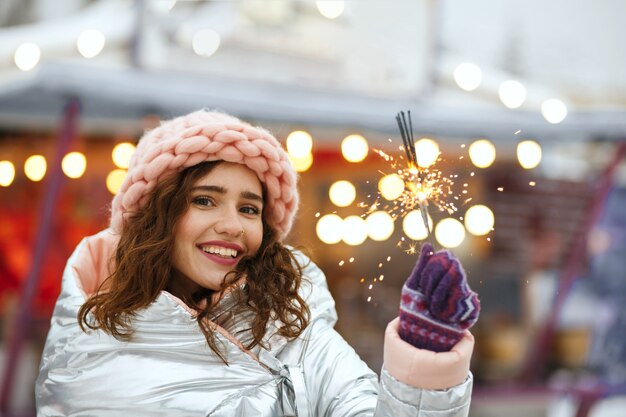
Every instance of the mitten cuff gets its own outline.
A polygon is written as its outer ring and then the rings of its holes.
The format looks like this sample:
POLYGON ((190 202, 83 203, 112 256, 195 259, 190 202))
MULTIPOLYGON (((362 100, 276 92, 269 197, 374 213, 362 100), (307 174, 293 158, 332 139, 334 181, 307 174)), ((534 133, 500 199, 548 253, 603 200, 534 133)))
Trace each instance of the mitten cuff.
POLYGON ((399 333, 402 339, 416 347, 423 349, 427 349, 436 352, 445 352, 450 350, 464 335, 464 330, 451 325, 445 324, 433 318, 427 308, 427 304, 422 293, 414 290, 405 285, 402 290, 400 309, 400 320, 399 333))

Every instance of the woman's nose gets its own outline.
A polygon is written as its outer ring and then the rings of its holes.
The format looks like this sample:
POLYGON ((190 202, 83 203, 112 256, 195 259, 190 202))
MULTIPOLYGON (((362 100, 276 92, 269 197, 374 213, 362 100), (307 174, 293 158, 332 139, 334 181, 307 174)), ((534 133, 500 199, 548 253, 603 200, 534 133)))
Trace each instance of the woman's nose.
POLYGON ((234 236, 239 236, 243 230, 243 226, 239 218, 238 214, 236 210, 229 209, 223 211, 221 217, 216 221, 215 228, 216 232, 220 234, 226 234, 234 236))

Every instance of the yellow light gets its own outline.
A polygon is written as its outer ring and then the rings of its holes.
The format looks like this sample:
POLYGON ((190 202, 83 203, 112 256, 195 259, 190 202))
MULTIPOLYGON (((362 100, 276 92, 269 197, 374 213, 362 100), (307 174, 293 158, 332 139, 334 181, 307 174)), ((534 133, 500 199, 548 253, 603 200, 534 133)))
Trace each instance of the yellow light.
POLYGON ((32 155, 25 161, 24 168, 25 173, 26 177, 35 182, 41 181, 45 175, 47 169, 47 165, 45 157, 41 155, 32 155))
POLYGON ((7 187, 12 184, 15 177, 15 168, 13 164, 9 161, 3 160, 5 161, 0 161, 0 186, 7 187))
POLYGON ((394 233, 394 222, 391 216, 386 211, 375 211, 366 217, 367 234, 372 240, 379 241, 385 241, 394 233))
POLYGON ((455 81, 460 88, 466 91, 472 91, 478 88, 482 81, 482 73, 479 67, 472 63, 462 63, 455 68, 453 76, 455 81))
POLYGON ((469 208, 466 213, 464 219, 465 226, 470 233, 477 236, 482 236, 488 234, 493 229, 494 223, 494 214, 487 206, 481 205, 476 205, 469 208))
POLYGON ((348 136, 343 139, 341 146, 342 154, 345 159, 349 162, 353 162, 354 163, 363 161, 367 157, 369 148, 367 140, 361 135, 354 134, 348 136))
POLYGON ((302 158, 306 156, 311 153, 312 149, 312 137, 308 132, 304 131, 292 131, 288 136, 286 140, 286 145, 288 152, 292 157, 297 158, 302 158))
POLYGON ((542 151, 541 147, 537 142, 530 140, 520 142, 517 146, 517 154, 518 160, 521 166, 525 169, 531 169, 537 167, 541 161, 542 157, 542 151))
POLYGON ((221 41, 220 36, 217 32, 211 29, 202 29, 194 34, 192 41, 192 48, 194 52, 198 55, 208 57, 214 54, 218 50, 221 41))
POLYGON ((127 142, 123 142, 118 144, 113 148, 112 153, 112 160, 117 167, 123 169, 128 169, 131 158, 136 148, 132 143, 127 142))
POLYGON ((118 193, 121 186, 127 174, 127 171, 123 169, 115 169, 110 172, 107 176, 106 181, 106 186, 109 191, 114 195, 118 193))
POLYGON ((502 103, 507 107, 511 109, 519 108, 523 104, 526 99, 526 89, 523 84, 517 81, 513 80, 508 80, 501 83, 498 91, 499 97, 502 103))
POLYGON ((469 155, 472 162, 476 167, 481 168, 485 168, 490 166, 494 161, 496 157, 496 152, 495 147, 489 140, 485 139, 481 139, 473 142, 469 147, 469 155))
POLYGON ((543 102, 541 106, 541 112, 543 116, 549 123, 553 124, 557 124, 563 121, 566 117, 568 112, 567 107, 561 100, 555 99, 550 99, 543 102))
POLYGON ((440 152, 438 144, 434 140, 427 138, 422 138, 415 143, 415 148, 418 166, 423 168, 427 168, 432 165, 436 162, 439 156, 440 152))
POLYGON ((395 174, 390 174, 383 177, 379 180, 378 187, 379 191, 383 197, 387 200, 392 201, 396 199, 401 196, 404 191, 405 185, 403 179, 399 175, 394 173, 395 174))
POLYGON ((367 225, 364 219, 359 216, 353 215, 348 217, 343 220, 342 240, 347 244, 352 246, 356 246, 362 244, 366 239, 368 235, 367 225))
POLYGON ((321 217, 316 224, 316 234, 321 241, 327 244, 335 244, 341 241, 343 234, 343 219, 335 214, 328 214, 321 217))
POLYGON ((316 3, 317 8, 321 15, 329 19, 334 19, 340 16, 343 12, 345 8, 345 4, 343 0, 317 0, 316 3))
POLYGON ((289 156, 291 162, 294 168, 297 172, 304 172, 308 170, 312 165, 313 161, 313 155, 310 153, 303 157, 299 158, 294 157, 290 155, 289 156))
POLYGON ((84 31, 78 36, 77 41, 77 48, 79 52, 83 57, 88 58, 92 58, 98 55, 103 49, 105 45, 106 39, 103 33, 97 30, 89 29, 84 31))
POLYGON ((332 184, 329 190, 329 196, 332 203, 339 207, 346 207, 350 205, 354 200, 356 196, 356 190, 353 184, 348 181, 342 180, 336 182, 332 184))
MULTIPOLYGON (((427 238, 428 232, 424 224, 421 213, 419 209, 408 212, 404 217, 403 222, 403 230, 406 235, 410 238, 414 240, 422 240, 427 238)), ((428 220, 429 226, 432 230, 432 218, 428 214, 428 220)))
POLYGON ((73 179, 80 178, 84 173, 86 169, 86 158, 82 153, 78 152, 71 152, 66 154, 62 160, 62 169, 66 176, 73 179))
POLYGON ((459 246, 465 239, 465 229, 463 225, 459 220, 452 218, 445 218, 439 222, 435 228, 435 235, 436 239, 440 245, 446 248, 454 248, 459 246))
POLYGON ((14 61, 16 65, 20 70, 24 71, 28 71, 33 69, 39 63, 41 56, 41 50, 37 44, 31 43, 23 43, 15 50, 14 57, 14 61))

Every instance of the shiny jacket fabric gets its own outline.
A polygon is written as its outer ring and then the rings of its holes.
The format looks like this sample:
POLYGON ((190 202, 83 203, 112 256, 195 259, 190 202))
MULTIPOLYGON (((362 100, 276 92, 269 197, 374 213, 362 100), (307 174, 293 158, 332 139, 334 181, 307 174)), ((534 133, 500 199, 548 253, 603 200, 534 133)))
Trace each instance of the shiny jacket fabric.
POLYGON ((213 319, 218 326, 217 338, 228 361, 228 367, 210 350, 192 314, 179 299, 163 291, 149 307, 139 312, 133 320, 134 336, 130 342, 120 341, 101 331, 83 333, 77 324, 77 313, 85 298, 82 285, 74 264, 79 257, 100 256, 87 248, 90 239, 99 239, 103 233, 83 240, 69 260, 63 276, 62 290, 54 311, 36 385, 37 416, 205 416, 220 417, 269 416, 327 417, 378 416, 460 417, 468 415, 472 383, 471 374, 462 385, 445 390, 424 390, 408 386, 396 380, 383 368, 380 381, 333 327, 336 321, 334 302, 328 290, 323 273, 311 262, 305 269, 306 280, 301 289, 311 311, 311 322, 303 334, 294 341, 288 341, 275 333, 276 325, 272 324, 266 338, 269 349, 257 347, 250 352, 240 348, 250 337, 246 313, 232 314, 237 309, 233 300, 225 297, 213 319))

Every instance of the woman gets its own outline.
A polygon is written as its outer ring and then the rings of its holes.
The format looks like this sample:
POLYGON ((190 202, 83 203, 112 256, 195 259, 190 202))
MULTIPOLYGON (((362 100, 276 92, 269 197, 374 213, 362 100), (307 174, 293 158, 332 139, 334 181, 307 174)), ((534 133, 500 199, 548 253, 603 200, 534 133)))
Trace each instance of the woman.
MULTIPOLYGON (((462 328, 451 352, 439 353, 413 347, 399 338, 397 318, 388 327, 385 337, 385 362, 379 383, 376 376, 333 328, 337 316, 323 273, 302 254, 280 243, 290 230, 298 205, 295 173, 278 141, 268 132, 221 113, 198 111, 164 123, 141 138, 125 181, 112 203, 110 229, 83 240, 69 260, 44 351, 36 391, 38 416, 84 415, 285 416, 467 416, 472 384, 469 363, 473 347, 473 336, 462 328)), ((412 276, 420 278, 438 254, 423 254, 412 276)), ((458 266, 456 258, 446 260, 458 266)))

